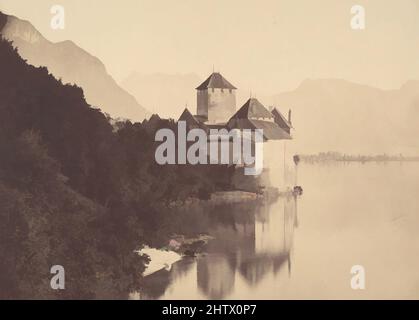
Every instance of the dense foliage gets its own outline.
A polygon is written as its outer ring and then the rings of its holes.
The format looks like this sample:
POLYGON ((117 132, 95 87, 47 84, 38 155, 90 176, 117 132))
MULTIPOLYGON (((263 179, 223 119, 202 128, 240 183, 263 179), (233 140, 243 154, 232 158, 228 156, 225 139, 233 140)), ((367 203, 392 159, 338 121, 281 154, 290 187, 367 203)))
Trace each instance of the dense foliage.
POLYGON ((36 68, 27 64, 8 41, 0 39, 0 298, 75 298, 126 297, 126 293, 141 286, 141 274, 147 261, 134 252, 144 244, 162 244, 172 232, 176 232, 177 219, 165 209, 170 203, 192 197, 206 198, 213 190, 228 188, 232 169, 224 166, 159 166, 154 159, 154 133, 141 124, 119 123, 117 131, 99 110, 91 108, 85 101, 82 89, 72 85, 64 85, 50 74, 46 68, 36 68), (50 289, 50 268, 54 265, 64 265, 66 272, 66 290, 58 292, 50 289))

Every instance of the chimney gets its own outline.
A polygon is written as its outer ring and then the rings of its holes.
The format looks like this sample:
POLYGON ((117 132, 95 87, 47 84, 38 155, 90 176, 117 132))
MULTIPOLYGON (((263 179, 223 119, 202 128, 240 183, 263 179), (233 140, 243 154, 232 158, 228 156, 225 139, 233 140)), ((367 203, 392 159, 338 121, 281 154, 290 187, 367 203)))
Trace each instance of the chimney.
POLYGON ((291 115, 292 117, 292 113, 291 109, 289 109, 288 116, 288 121, 291 126, 292 124, 292 120, 291 115))

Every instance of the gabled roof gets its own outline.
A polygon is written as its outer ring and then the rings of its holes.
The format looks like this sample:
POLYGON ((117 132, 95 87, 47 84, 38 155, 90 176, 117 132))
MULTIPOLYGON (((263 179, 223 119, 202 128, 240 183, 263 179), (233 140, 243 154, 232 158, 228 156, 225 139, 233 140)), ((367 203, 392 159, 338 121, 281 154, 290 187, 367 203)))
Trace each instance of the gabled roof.
POLYGON ((263 132, 265 139, 270 140, 291 140, 292 138, 285 130, 279 127, 276 123, 267 121, 259 120, 249 120, 255 127, 257 129, 263 129, 263 132))
POLYGON ((200 90, 205 90, 209 88, 213 88, 232 89, 237 89, 219 73, 214 73, 198 87, 195 89, 200 90))
POLYGON ((271 113, 272 113, 275 119, 275 121, 281 128, 285 129, 289 129, 293 128, 291 123, 288 122, 288 121, 281 113, 277 108, 274 108, 271 113))
POLYGON ((248 129, 263 129, 264 140, 292 140, 292 137, 275 123, 273 122, 260 120, 242 119, 232 119, 228 122, 228 130, 235 129, 241 129, 239 130, 248 129))
POLYGON ((237 114, 233 115, 232 119, 242 119, 263 118, 268 118, 272 119, 275 117, 255 98, 251 98, 235 113, 237 114))
POLYGON ((292 138, 289 133, 278 125, 274 120, 274 115, 267 110, 256 98, 250 98, 228 122, 228 129, 263 129, 264 140, 291 140, 292 138))
POLYGON ((200 122, 186 107, 185 109, 180 117, 178 121, 185 121, 189 129, 196 128, 201 128, 206 130, 207 129, 204 123, 200 122))
POLYGON ((179 121, 185 121, 189 123, 192 123, 198 125, 199 123, 192 114, 187 108, 185 108, 179 119, 179 121))

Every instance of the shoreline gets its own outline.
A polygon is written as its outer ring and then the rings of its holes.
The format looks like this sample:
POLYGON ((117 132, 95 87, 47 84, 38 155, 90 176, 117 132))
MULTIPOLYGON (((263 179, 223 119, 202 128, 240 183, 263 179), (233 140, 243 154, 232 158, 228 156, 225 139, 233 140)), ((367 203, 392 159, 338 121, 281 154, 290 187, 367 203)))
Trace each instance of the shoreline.
MULTIPOLYGON (((167 245, 160 248, 152 248, 148 246, 137 252, 141 255, 147 255, 150 259, 149 264, 143 273, 143 277, 147 277, 164 269, 170 271, 173 264, 187 257, 195 258, 205 253, 205 248, 209 241, 215 238, 207 234, 196 234, 196 236, 188 237, 182 234, 174 234, 167 239, 167 245)), ((262 201, 274 201, 280 197, 295 196, 293 191, 290 187, 285 191, 280 192, 278 188, 269 188, 261 193, 250 192, 239 190, 219 191, 212 193, 210 199, 206 200, 195 198, 190 198, 184 201, 178 201, 169 205, 168 209, 189 209, 195 206, 212 206, 249 203, 256 203, 262 201)))

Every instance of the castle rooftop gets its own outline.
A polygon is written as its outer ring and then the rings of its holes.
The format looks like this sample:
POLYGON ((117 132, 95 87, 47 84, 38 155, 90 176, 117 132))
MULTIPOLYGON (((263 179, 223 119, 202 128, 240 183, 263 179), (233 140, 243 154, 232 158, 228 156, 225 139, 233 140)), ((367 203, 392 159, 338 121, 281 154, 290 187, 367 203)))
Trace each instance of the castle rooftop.
POLYGON ((214 72, 211 75, 208 79, 203 82, 200 86, 195 89, 200 90, 205 90, 209 88, 212 88, 229 89, 233 90, 238 89, 234 86, 228 81, 219 73, 214 72))

